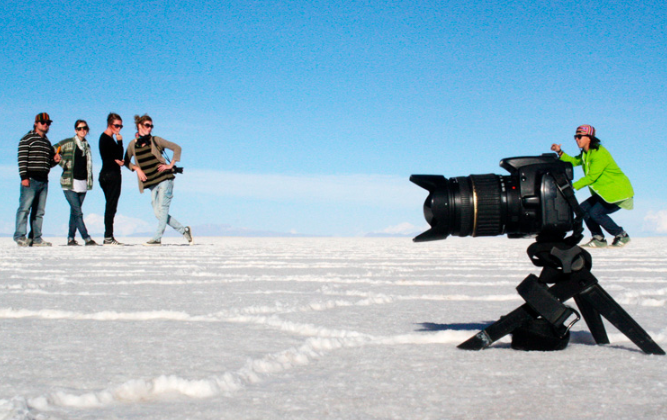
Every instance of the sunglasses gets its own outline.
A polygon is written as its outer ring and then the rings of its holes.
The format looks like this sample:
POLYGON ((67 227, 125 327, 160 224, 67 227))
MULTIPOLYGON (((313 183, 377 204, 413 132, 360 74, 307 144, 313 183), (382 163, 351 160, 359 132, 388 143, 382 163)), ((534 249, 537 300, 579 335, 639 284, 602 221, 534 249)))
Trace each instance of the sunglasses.
POLYGON ((81 127, 76 127, 76 131, 89 131, 89 127, 87 126, 79 126, 81 127))
POLYGON ((122 124, 113 124, 113 127, 117 128, 121 128, 122 130, 123 126, 122 124))
POLYGON ((52 121, 39 121, 39 123, 49 126, 51 125, 52 121))
POLYGON ((154 125, 147 123, 146 123, 142 125, 146 128, 152 128, 150 129, 154 128, 154 125))
POLYGON ((583 137, 585 136, 582 135, 575 135, 574 138, 578 140, 582 138, 583 137))

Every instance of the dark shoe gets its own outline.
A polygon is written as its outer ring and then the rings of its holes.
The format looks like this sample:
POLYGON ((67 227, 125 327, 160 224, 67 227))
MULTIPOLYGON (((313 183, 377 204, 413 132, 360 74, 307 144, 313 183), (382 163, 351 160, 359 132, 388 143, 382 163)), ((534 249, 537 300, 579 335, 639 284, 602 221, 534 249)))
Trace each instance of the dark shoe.
POLYGON ((614 247, 622 247, 629 243, 630 239, 627 233, 623 232, 623 233, 616 236, 615 237, 613 241, 611 246, 614 247))
POLYGON ((75 239, 71 238, 68 240, 67 246, 79 246, 79 244, 75 239))
POLYGON ((85 246, 100 246, 91 238, 87 239, 89 240, 85 240, 85 246))
POLYGON ((41 240, 37 242, 33 241, 31 246, 34 247, 48 247, 52 246, 52 243, 42 240, 41 240))
POLYGON ((19 237, 16 241, 17 245, 21 247, 29 247, 31 244, 31 240, 24 237, 20 238, 19 237))
POLYGON ((122 246, 123 244, 119 242, 114 238, 113 237, 111 238, 105 238, 103 244, 106 245, 111 245, 122 246))
POLYGON ((146 246, 160 246, 161 244, 161 240, 150 240, 142 245, 146 246))
POLYGON ((582 246, 582 247, 595 248, 603 248, 607 247, 607 242, 605 238, 601 236, 597 235, 594 235, 592 239, 587 243, 583 245, 582 246))
POLYGON ((185 226, 185 231, 183 235, 184 235, 185 239, 189 242, 190 245, 194 245, 194 240, 192 234, 191 229, 188 225, 186 228, 185 226))

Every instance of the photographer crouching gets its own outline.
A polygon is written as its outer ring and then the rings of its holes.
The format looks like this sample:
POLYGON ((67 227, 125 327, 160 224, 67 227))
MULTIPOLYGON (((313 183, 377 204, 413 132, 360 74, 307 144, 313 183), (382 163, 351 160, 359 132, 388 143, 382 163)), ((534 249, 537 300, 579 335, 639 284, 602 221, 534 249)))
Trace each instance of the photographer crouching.
POLYGON ((150 246, 161 246, 161 240, 167 224, 181 233, 190 245, 194 245, 191 228, 180 224, 176 219, 168 213, 173 195, 175 172, 182 173, 182 168, 175 167, 175 163, 180 160, 181 147, 160 137, 152 136, 153 122, 149 116, 145 114, 141 116, 135 115, 135 122, 139 137, 131 141, 127 148, 125 159, 125 166, 137 173, 139 184, 139 189, 142 194, 145 188, 151 189, 152 204, 155 216, 158 220, 157 230, 153 238, 143 245, 150 246), (173 157, 169 163, 163 155, 165 148, 173 151, 173 157), (134 163, 131 161, 134 156, 134 163))

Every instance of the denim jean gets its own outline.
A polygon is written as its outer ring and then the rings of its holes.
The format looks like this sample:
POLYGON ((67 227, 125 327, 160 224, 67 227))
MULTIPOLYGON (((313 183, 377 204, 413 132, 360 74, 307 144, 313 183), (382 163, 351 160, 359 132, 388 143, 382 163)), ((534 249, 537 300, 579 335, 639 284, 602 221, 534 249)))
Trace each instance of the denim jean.
POLYGON ((66 199, 70 206, 70 213, 69 226, 68 239, 74 239, 77 229, 80 233, 82 238, 86 240, 90 239, 83 218, 82 206, 87 193, 80 193, 69 190, 63 190, 66 199))
POLYGON ((176 219, 169 215, 169 210, 173 194, 174 179, 168 179, 170 180, 165 180, 156 185, 150 187, 152 198, 152 204, 155 216, 158 220, 158 225, 156 233, 152 239, 158 241, 160 241, 167 225, 178 231, 182 234, 185 232, 185 228, 176 219))
POLYGON ((608 215, 620 210, 619 205, 608 203, 598 196, 594 194, 582 203, 580 205, 585 214, 584 219, 587 226, 593 236, 597 235, 604 237, 602 230, 603 228, 612 235, 616 236, 623 233, 624 229, 616 224, 608 215))
POLYGON ((27 229, 28 216, 30 216, 30 233, 28 238, 33 240, 33 242, 40 242, 42 239, 42 226, 48 192, 48 182, 43 182, 30 179, 30 185, 27 187, 21 186, 19 202, 19 206, 16 217, 15 232, 13 236, 15 241, 26 237, 27 229))

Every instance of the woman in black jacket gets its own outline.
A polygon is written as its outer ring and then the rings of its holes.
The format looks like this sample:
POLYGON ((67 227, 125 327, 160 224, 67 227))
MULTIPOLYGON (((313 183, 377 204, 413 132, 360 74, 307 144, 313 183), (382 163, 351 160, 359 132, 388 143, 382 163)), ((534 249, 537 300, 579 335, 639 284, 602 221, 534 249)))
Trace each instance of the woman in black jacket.
POLYGON ((115 113, 110 113, 107 118, 107 129, 100 135, 99 148, 102 160, 102 167, 99 177, 99 183, 104 192, 106 200, 105 217, 104 215, 105 226, 104 245, 123 245, 114 238, 114 219, 116 212, 121 191, 122 181, 121 168, 124 164, 124 153, 122 139, 120 131, 123 127, 121 117, 115 113))

